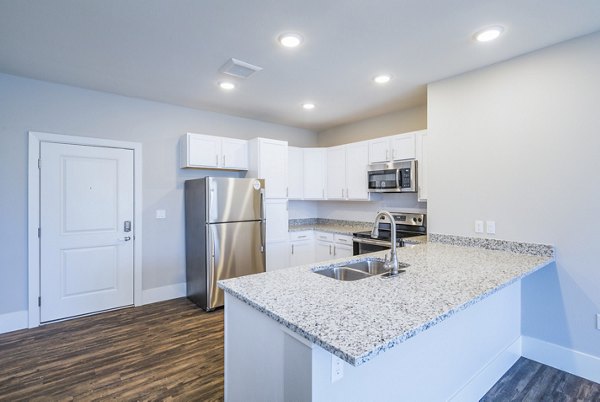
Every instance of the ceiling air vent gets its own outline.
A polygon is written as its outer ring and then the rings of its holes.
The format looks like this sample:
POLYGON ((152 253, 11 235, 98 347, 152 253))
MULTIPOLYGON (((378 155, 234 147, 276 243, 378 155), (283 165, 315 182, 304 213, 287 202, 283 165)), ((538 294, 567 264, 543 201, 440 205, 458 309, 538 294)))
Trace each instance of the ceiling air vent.
POLYGON ((240 78, 247 78, 256 72, 262 70, 262 68, 242 61, 234 58, 229 59, 220 69, 221 72, 228 75, 240 78))

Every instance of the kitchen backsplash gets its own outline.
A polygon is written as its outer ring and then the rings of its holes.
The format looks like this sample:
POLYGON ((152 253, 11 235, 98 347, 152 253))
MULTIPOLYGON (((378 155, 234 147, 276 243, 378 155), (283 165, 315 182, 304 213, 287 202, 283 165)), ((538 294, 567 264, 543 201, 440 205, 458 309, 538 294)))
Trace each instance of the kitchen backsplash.
POLYGON ((418 202, 416 194, 382 194, 381 200, 365 202, 353 201, 289 201, 289 219, 298 219, 317 218, 369 222, 373 220, 377 212, 383 209, 393 211, 397 211, 421 213, 426 213, 427 209, 427 204, 418 202))

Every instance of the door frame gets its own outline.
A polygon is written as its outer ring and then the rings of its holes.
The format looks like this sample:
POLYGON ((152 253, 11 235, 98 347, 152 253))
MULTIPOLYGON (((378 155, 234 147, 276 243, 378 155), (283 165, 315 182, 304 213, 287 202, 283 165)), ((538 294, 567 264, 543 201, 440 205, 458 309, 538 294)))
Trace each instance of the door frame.
POLYGON ((87 137, 83 137, 31 131, 28 134, 28 328, 40 326, 40 308, 37 301, 41 293, 40 272, 40 238, 38 238, 38 230, 40 223, 40 173, 38 162, 40 155, 41 142, 64 143, 62 144, 95 146, 126 149, 133 151, 134 163, 134 259, 134 306, 142 306, 142 155, 142 143, 87 137))

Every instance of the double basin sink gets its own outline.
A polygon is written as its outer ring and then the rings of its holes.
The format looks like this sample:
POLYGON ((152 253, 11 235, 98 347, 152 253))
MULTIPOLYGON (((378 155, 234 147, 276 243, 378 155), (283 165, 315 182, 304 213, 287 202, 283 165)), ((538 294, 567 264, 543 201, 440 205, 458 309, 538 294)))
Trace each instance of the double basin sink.
MULTIPOLYGON (((324 269, 313 271, 314 273, 342 281, 353 281, 362 279, 377 275, 388 274, 389 270, 384 267, 384 260, 376 258, 370 258, 361 261, 350 263, 332 266, 324 269)), ((403 263, 399 263, 399 268, 402 273, 402 269, 407 267, 410 265, 403 263)))

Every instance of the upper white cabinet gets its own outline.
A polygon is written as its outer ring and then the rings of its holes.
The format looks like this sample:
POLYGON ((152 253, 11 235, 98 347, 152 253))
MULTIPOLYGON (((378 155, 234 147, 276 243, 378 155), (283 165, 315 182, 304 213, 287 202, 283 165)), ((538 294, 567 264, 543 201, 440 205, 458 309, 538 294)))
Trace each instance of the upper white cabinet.
POLYGON ((380 138, 369 141, 369 163, 378 163, 399 160, 412 159, 416 159, 416 133, 412 132, 393 136, 380 138))
POLYGON ((326 150, 322 148, 303 148, 303 198, 309 200, 319 200, 325 198, 325 172, 326 150))
POLYGON ((288 199, 302 199, 304 195, 303 191, 304 181, 304 164, 303 160, 304 156, 303 149, 296 147, 288 147, 288 199))
POLYGON ((428 151, 428 147, 429 137, 426 129, 421 131, 417 132, 416 141, 416 150, 418 163, 417 172, 418 194, 418 201, 423 202, 428 200, 428 172, 429 168, 428 151))
POLYGON ((183 168, 206 168, 215 169, 248 170, 248 145, 247 141, 237 139, 191 133, 187 133, 180 141, 180 166, 183 168))
POLYGON ((325 190, 326 148, 306 148, 288 147, 288 177, 289 181, 288 186, 288 199, 320 200, 325 199, 325 190))
POLYGON ((368 159, 368 152, 369 150, 367 141, 358 143, 350 144, 346 146, 346 199, 351 200, 370 200, 370 194, 368 191, 368 186, 367 171, 369 162, 368 159))
POLYGON ((285 199, 288 197, 288 143, 284 141, 275 140, 263 138, 256 138, 249 141, 249 165, 247 177, 255 177, 265 179, 265 197, 285 199))
POLYGON ((345 199, 346 181, 346 146, 339 146, 327 148, 327 162, 326 166, 327 178, 326 180, 327 184, 327 199, 333 200, 338 199, 340 200, 345 199))
POLYGON ((327 198, 333 200, 337 199, 342 200, 369 200, 369 194, 367 190, 367 175, 369 144, 366 142, 360 142, 341 146, 333 147, 327 149, 327 198))

